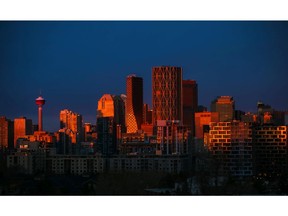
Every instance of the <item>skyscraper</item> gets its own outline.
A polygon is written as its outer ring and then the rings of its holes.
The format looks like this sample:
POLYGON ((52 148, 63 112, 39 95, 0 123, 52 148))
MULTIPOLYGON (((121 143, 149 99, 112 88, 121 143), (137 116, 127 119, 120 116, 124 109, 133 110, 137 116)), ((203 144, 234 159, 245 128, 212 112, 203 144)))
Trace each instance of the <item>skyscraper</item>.
POLYGON ((97 130, 98 134, 97 147, 97 151, 102 153, 104 156, 108 156, 115 153, 117 148, 116 145, 116 125, 113 117, 101 117, 97 118, 97 130))
POLYGON ((159 67, 152 67, 152 92, 153 114, 152 120, 155 127, 158 120, 180 120, 182 124, 183 119, 182 96, 182 67, 161 66, 159 67))
POLYGON ((121 129, 124 133, 125 129, 125 104, 122 98, 122 96, 113 95, 109 94, 105 94, 99 99, 98 103, 97 116, 97 120, 98 118, 107 117, 113 117, 113 122, 117 125, 121 125, 121 129))
POLYGON ((23 138, 27 135, 32 135, 33 133, 33 129, 32 120, 30 119, 26 119, 26 117, 22 117, 14 119, 14 148, 16 145, 18 137, 19 138, 23 138))
POLYGON ((183 104, 183 124, 191 129, 192 129, 192 133, 193 137, 195 133, 195 126, 194 128, 195 122, 194 114, 197 110, 198 106, 198 86, 195 80, 183 80, 182 83, 183 104))
POLYGON ((127 133, 134 133, 141 129, 141 125, 143 121, 143 79, 140 77, 136 77, 136 75, 128 75, 126 81, 126 93, 127 97, 126 102, 126 119, 127 133))
POLYGON ((233 120, 234 118, 235 106, 235 102, 231 96, 218 96, 211 104, 211 112, 218 112, 219 114, 219 121, 222 122, 228 122, 233 120))
POLYGON ((148 104, 143 104, 143 123, 146 124, 151 124, 152 122, 152 110, 150 110, 148 104))
POLYGON ((13 141, 14 135, 14 125, 12 121, 3 116, 1 116, 0 119, 0 149, 9 148, 13 148, 13 147, 14 139, 13 141))
POLYGON ((83 137, 82 122, 82 115, 75 113, 67 109, 65 109, 60 111, 60 129, 65 129, 67 134, 69 134, 72 144, 75 144, 81 142, 83 137))

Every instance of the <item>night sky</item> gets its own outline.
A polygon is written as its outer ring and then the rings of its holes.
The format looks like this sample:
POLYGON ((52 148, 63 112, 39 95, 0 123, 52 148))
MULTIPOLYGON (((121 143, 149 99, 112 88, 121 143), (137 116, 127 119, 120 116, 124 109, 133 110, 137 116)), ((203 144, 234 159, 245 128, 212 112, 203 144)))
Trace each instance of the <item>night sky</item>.
POLYGON ((151 79, 152 67, 161 65, 178 66, 183 68, 184 79, 192 79, 197 81, 199 94, 199 104, 206 106, 210 109, 210 102, 219 95, 226 95, 233 96, 236 102, 236 108, 245 111, 255 112, 257 101, 260 100, 279 110, 288 110, 287 77, 288 79, 288 22, 239 22, 231 21, 219 22, 187 21, 183 22, 153 21, 131 21, 123 22, 99 21, 81 22, 67 21, 45 22, 41 21, 23 22, 0 22, 0 114, 12 119, 21 116, 32 118, 33 123, 37 124, 37 108, 35 101, 41 91, 43 96, 46 100, 43 110, 43 128, 49 131, 55 131, 59 129, 59 111, 66 108, 83 115, 83 121, 95 124, 97 103, 101 96, 106 93, 115 94, 126 93, 126 75, 133 74, 144 78, 144 102, 151 105, 151 79))

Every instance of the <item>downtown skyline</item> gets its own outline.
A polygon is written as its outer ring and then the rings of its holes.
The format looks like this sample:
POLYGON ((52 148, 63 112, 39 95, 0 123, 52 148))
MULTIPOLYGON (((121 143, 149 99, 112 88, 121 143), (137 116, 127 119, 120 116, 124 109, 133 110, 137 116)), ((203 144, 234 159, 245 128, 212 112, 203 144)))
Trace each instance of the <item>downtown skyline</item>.
POLYGON ((255 112, 257 103, 260 100, 278 110, 287 110, 287 97, 284 93, 285 85, 287 81, 288 31, 288 22, 153 22, 98 22, 0 22, 0 41, 3 46, 0 50, 0 56, 2 60, 0 66, 0 84, 1 88, 0 99, 8 103, 0 105, 0 114, 12 120, 20 116, 32 118, 34 125, 37 121, 37 107, 34 103, 40 92, 47 102, 43 109, 43 125, 45 131, 57 131, 59 127, 59 111, 66 108, 75 111, 83 116, 83 121, 95 124, 96 120, 97 103, 103 94, 126 94, 125 78, 131 73, 143 78, 144 103, 148 103, 152 107, 151 79, 152 67, 164 65, 183 67, 183 79, 197 80, 199 104, 210 108, 211 101, 220 95, 229 95, 233 97, 236 103, 234 108, 248 112, 255 112))

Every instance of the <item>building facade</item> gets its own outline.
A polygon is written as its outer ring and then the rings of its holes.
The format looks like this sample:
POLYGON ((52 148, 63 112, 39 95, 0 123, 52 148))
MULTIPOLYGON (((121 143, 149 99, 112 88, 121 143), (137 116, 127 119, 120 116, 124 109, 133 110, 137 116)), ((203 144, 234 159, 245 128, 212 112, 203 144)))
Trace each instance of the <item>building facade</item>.
POLYGON ((238 121, 234 121, 232 122, 214 122, 210 123, 209 139, 208 148, 214 157, 215 159, 215 170, 219 176, 225 176, 229 175, 234 176, 253 176, 253 162, 252 157, 253 153, 252 148, 253 144, 252 135, 252 124, 238 121))
POLYGON ((254 128, 253 135, 253 156, 254 170, 254 174, 258 176, 269 176, 273 177, 282 175, 287 173, 288 171, 287 161, 288 157, 287 152, 287 126, 258 125, 254 128))
POLYGON ((155 127, 157 124, 157 120, 178 120, 181 122, 183 121, 182 88, 182 67, 160 66, 162 67, 152 67, 152 95, 153 113, 152 120, 155 127))
POLYGON ((106 117, 113 117, 114 121, 117 125, 121 125, 121 131, 124 132, 125 132, 126 129, 125 124, 125 104, 121 96, 113 95, 109 94, 105 94, 98 100, 97 118, 106 117))
POLYGON ((104 156, 109 156, 116 153, 117 147, 117 143, 116 130, 117 128, 113 117, 99 117, 101 118, 97 118, 97 132, 98 132, 97 136, 98 136, 97 142, 97 146, 96 150, 104 156))
POLYGON ((12 149, 14 146, 14 125, 13 121, 10 120, 3 116, 1 116, 0 119, 0 149, 8 149, 6 148, 12 149))
POLYGON ((23 138, 27 135, 32 135, 33 133, 33 129, 32 120, 30 119, 26 119, 26 117, 22 117, 14 119, 14 147, 16 147, 17 139, 19 138, 23 138))
POLYGON ((212 122, 219 122, 219 113, 217 112, 196 112, 195 115, 195 137, 199 139, 203 139, 204 137, 204 127, 209 127, 209 124, 212 122))
POLYGON ((157 123, 157 147, 156 154, 159 155, 176 155, 187 154, 191 153, 192 147, 192 141, 191 132, 190 128, 180 125, 180 121, 176 120, 170 121, 162 120, 158 120, 157 123))
POLYGON ((134 75, 128 75, 126 81, 126 97, 127 95, 126 102, 126 109, 125 107, 126 113, 126 121, 127 133, 134 133, 141 129, 141 125, 143 121, 143 80, 141 77, 137 77, 134 75))
POLYGON ((232 96, 220 96, 213 101, 212 100, 211 107, 211 112, 218 112, 219 114, 219 121, 222 122, 233 121, 234 117, 235 107, 235 102, 232 96))
POLYGON ((65 109, 60 111, 60 130, 63 131, 70 136, 72 145, 73 144, 76 144, 82 141, 83 139, 83 134, 82 119, 82 115, 78 114, 67 109, 65 109))
POLYGON ((194 129, 195 122, 194 113, 197 111, 198 107, 198 86, 195 80, 183 80, 182 83, 183 104, 183 125, 184 125, 191 128, 192 135, 194 136, 195 132, 195 127, 194 129))

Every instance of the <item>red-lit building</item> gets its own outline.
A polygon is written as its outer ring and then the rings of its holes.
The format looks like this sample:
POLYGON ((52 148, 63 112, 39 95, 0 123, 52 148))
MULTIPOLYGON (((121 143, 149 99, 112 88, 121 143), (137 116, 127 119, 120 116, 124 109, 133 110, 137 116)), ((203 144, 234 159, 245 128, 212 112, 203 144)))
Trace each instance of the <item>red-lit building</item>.
POLYGON ((182 67, 161 66, 159 67, 152 67, 152 93, 153 113, 152 120, 155 127, 158 120, 179 120, 182 124, 183 118, 183 114, 182 91, 182 67))
POLYGON ((32 135, 33 133, 33 129, 32 120, 30 119, 26 119, 26 117, 22 117, 14 119, 14 148, 16 145, 18 137, 19 138, 25 138, 26 135, 32 135))
POLYGON ((1 116, 0 119, 0 149, 11 148, 9 149, 13 148, 14 144, 14 125, 13 121, 10 120, 3 116, 1 116))
POLYGON ((75 144, 81 142, 83 138, 82 118, 82 115, 76 113, 66 109, 60 111, 60 129, 65 130, 65 133, 68 134, 71 139, 72 144, 75 144))
POLYGON ((198 106, 198 86, 195 80, 183 80, 182 83, 183 106, 183 125, 184 125, 191 128, 192 135, 194 136, 195 132, 195 126, 194 128, 195 122, 194 114, 197 110, 198 106))
POLYGON ((141 125, 143 121, 143 79, 140 77, 136 77, 136 75, 128 75, 126 81, 126 97, 127 95, 126 101, 126 105, 125 109, 126 113, 126 121, 127 133, 134 133, 141 129, 141 125))
POLYGON ((195 115, 195 137, 199 139, 203 139, 204 137, 204 132, 205 127, 209 127, 209 124, 212 122, 219 122, 219 113, 217 112, 196 112, 195 115))

